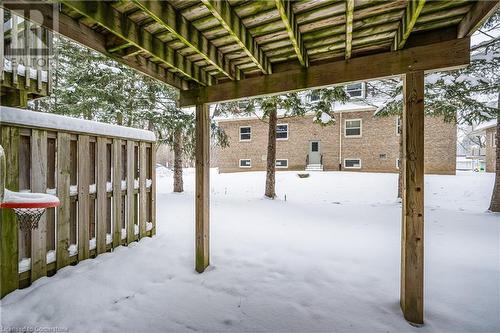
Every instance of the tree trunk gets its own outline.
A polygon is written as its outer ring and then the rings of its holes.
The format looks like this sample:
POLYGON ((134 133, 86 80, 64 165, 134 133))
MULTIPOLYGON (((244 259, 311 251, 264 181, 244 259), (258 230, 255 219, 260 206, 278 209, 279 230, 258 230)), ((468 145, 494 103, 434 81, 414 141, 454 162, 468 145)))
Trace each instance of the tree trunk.
POLYGON ((173 144, 174 156, 174 192, 183 192, 183 180, 182 157, 182 134, 181 130, 177 129, 174 133, 174 140, 173 144))
POLYGON ((399 162, 398 167, 399 165, 398 180, 398 198, 402 199, 403 183, 403 136, 401 132, 401 130, 399 130, 399 162))
POLYGON ((265 196, 273 199, 276 195, 275 190, 275 171, 276 149, 276 136, 277 114, 277 109, 275 108, 270 112, 269 117, 268 139, 267 160, 267 166, 266 181, 265 196))
MULTIPOLYGON (((493 212, 500 212, 500 114, 497 114, 496 137, 496 152, 495 175, 495 179, 493 191, 490 205, 489 210, 493 212)), ((500 91, 499 91, 497 104, 499 112, 500 112, 500 91)))

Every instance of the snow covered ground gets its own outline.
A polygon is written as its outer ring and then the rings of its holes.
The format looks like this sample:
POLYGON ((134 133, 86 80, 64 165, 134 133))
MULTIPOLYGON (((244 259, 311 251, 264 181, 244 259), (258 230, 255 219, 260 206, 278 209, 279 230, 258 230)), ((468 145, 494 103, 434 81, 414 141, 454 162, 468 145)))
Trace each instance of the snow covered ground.
POLYGON ((273 201, 262 198, 265 173, 212 174, 211 268, 201 275, 194 272, 193 171, 187 169, 185 180, 186 193, 171 194, 172 182, 170 177, 160 177, 158 181, 158 235, 98 257, 61 270, 54 277, 38 280, 30 288, 14 292, 1 301, 1 322, 3 327, 35 326, 69 328, 71 332, 182 332, 186 331, 221 332, 500 332, 499 248, 500 215, 486 212, 493 182, 493 174, 461 173, 456 176, 426 176, 425 275, 425 326, 421 328, 410 327, 403 319, 399 307, 400 227, 400 204, 395 201, 397 174, 383 174, 324 172, 312 173, 310 178, 299 179, 294 172, 280 172, 277 176, 278 199, 273 201))

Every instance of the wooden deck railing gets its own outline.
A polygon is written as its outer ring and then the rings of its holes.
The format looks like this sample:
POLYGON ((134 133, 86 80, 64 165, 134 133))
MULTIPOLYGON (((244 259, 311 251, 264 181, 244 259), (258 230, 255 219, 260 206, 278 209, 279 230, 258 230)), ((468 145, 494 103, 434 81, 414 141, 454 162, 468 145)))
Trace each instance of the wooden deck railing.
POLYGON ((1 289, 2 296, 18 288, 24 287, 40 277, 53 275, 58 269, 98 255, 155 233, 155 138, 152 132, 70 118, 61 116, 6 107, 1 107, 0 142, 6 153, 6 188, 15 191, 45 192, 57 195, 62 204, 54 209, 48 209, 40 222, 39 228, 27 233, 21 231, 12 210, 1 209, 0 233, 1 289))
POLYGON ((2 105, 16 106, 25 107, 28 99, 50 95, 52 88, 52 76, 50 62, 52 56, 53 44, 53 36, 52 32, 36 23, 26 20, 10 11, 0 7, 0 18, 2 18, 0 26, 0 78, 2 90, 2 105))

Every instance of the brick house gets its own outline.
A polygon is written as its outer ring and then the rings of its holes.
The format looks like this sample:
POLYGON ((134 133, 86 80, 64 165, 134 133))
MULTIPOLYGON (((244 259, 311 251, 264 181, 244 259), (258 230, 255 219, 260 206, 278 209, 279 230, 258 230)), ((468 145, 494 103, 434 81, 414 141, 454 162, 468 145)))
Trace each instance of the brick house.
POLYGON ((495 172, 496 150, 496 146, 497 142, 496 137, 496 129, 497 123, 496 119, 480 124, 475 130, 474 133, 485 136, 485 154, 486 168, 486 172, 495 172))
MULTIPOLYGON (((314 115, 277 120, 277 153, 276 162, 277 170, 344 170, 378 172, 397 172, 399 161, 399 120, 397 116, 381 117, 374 117, 375 108, 371 106, 362 106, 351 103, 340 110, 335 110, 335 125, 323 126, 313 122, 314 115)), ((256 117, 251 118, 223 119, 219 120, 219 126, 224 129, 229 138, 230 147, 217 149, 217 165, 220 172, 232 172, 265 170, 266 166, 268 123, 256 117)), ((427 117, 425 121, 425 172, 440 174, 455 174, 456 158, 456 124, 444 122, 441 118, 427 117)))

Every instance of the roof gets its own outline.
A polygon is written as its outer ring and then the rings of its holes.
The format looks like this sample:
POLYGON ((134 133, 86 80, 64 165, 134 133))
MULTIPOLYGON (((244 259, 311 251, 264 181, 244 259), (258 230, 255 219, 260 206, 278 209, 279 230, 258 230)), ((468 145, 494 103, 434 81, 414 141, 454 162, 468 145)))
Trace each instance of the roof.
POLYGON ((474 132, 478 132, 486 130, 491 128, 496 127, 497 123, 497 120, 495 119, 493 119, 486 122, 484 122, 478 125, 474 130, 474 132))

